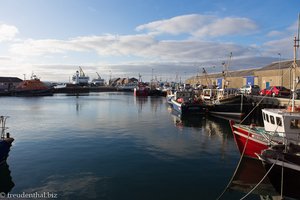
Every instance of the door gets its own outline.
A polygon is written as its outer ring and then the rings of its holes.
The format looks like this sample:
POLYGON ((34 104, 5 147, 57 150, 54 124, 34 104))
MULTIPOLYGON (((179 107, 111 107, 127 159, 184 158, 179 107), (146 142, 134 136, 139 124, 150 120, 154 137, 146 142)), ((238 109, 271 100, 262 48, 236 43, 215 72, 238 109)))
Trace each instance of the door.
POLYGON ((221 89, 222 87, 222 83, 223 79, 222 78, 218 78, 217 81, 217 87, 221 89))
POLYGON ((247 76, 246 79, 246 85, 254 85, 254 76, 247 76))
POLYGON ((270 85, 270 82, 266 82, 266 87, 267 89, 270 85))

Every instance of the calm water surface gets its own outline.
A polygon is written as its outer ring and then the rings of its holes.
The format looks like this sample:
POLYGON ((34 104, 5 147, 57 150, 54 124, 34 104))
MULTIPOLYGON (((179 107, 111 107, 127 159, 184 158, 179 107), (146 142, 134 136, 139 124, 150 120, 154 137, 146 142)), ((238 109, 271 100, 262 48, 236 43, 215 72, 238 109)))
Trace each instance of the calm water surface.
MULTIPOLYGON (((135 98, 132 94, 116 93, 93 93, 88 96, 78 96, 56 95, 52 97, 26 98, 4 97, 0 98, 1 115, 9 115, 8 124, 11 134, 15 139, 8 160, 7 177, 0 179, 1 185, 15 185, 10 187, 10 193, 37 193, 50 192, 55 193, 59 199, 107 199, 111 200, 158 199, 166 200, 189 199, 215 199, 221 194, 231 177, 239 160, 239 155, 227 121, 213 118, 193 118, 182 120, 172 113, 163 97, 135 98)), ((232 190, 228 190, 222 199, 238 199, 246 194, 232 190)), ((253 195, 251 199, 259 199, 258 195, 253 195)))

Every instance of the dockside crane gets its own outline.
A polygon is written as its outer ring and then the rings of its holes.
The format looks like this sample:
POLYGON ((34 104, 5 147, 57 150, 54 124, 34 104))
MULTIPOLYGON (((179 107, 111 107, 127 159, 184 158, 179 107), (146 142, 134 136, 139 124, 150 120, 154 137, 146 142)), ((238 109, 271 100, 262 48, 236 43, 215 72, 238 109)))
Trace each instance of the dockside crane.
POLYGON ((85 77, 85 74, 82 68, 79 66, 80 74, 81 77, 85 77))

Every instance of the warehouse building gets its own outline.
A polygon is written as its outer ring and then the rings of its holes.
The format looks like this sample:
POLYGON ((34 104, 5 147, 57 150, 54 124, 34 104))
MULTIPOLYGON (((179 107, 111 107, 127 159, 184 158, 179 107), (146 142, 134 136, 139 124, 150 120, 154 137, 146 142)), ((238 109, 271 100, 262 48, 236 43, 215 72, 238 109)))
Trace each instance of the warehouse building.
MULTIPOLYGON (((292 88, 292 69, 293 61, 289 60, 287 61, 274 62, 264 67, 255 69, 251 69, 234 71, 227 72, 227 74, 223 73, 207 74, 204 69, 202 75, 195 76, 188 79, 186 82, 192 85, 215 85, 221 88, 227 87, 228 88, 239 88, 246 84, 257 85, 261 88, 265 88, 271 86, 283 86, 287 88, 292 88)), ((297 61, 298 68, 295 69, 296 77, 300 77, 300 60, 297 61)), ((296 86, 300 89, 300 84, 296 86)))

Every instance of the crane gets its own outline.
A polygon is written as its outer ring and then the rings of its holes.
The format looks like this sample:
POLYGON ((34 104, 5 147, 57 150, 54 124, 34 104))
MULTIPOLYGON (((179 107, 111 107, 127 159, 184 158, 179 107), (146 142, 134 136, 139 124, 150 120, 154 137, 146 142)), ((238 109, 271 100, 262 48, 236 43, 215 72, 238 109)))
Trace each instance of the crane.
POLYGON ((206 72, 205 68, 203 68, 203 72, 202 73, 204 74, 207 85, 208 87, 210 85, 211 81, 211 80, 208 76, 207 72, 206 72))
POLYGON ((101 79, 101 77, 97 71, 96 74, 97 74, 99 79, 101 79))
POLYGON ((85 77, 85 74, 80 66, 79 65, 80 72, 80 76, 85 77))

